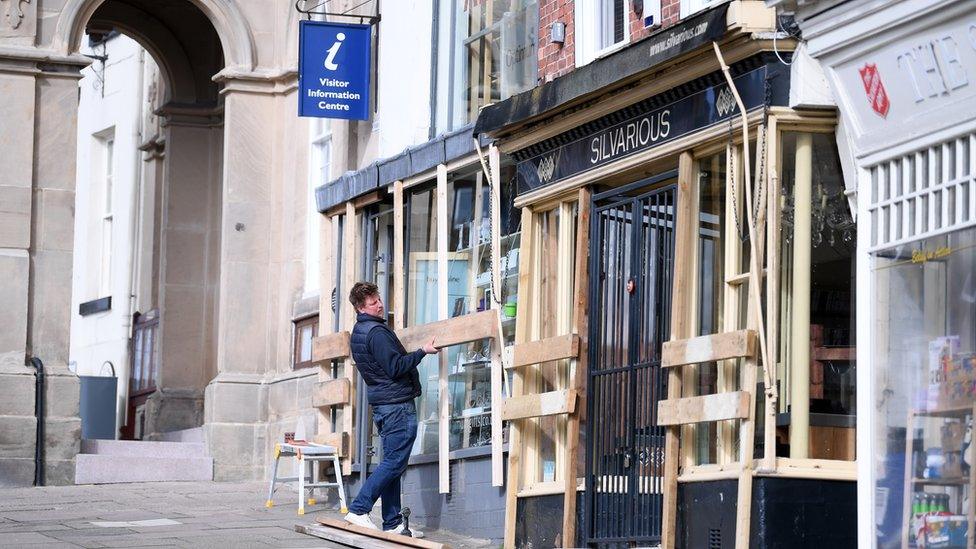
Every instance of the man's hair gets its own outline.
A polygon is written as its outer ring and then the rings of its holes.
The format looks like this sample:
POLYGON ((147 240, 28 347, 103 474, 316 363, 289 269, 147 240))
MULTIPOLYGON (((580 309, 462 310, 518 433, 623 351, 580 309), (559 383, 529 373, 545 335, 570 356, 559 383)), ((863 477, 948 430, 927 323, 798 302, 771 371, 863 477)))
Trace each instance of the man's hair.
POLYGON ((356 282, 353 286, 349 294, 349 301, 358 312, 365 304, 368 297, 380 294, 377 285, 370 282, 356 282))

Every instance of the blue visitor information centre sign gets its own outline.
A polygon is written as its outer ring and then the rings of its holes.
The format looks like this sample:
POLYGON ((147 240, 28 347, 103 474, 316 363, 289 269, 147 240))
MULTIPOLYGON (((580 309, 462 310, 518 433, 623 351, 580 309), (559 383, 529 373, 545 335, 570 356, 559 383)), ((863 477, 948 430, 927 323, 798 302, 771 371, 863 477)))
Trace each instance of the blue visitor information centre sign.
POLYGON ((362 120, 369 119, 369 91, 371 31, 371 26, 322 22, 304 20, 300 22, 299 85, 299 116, 362 120))

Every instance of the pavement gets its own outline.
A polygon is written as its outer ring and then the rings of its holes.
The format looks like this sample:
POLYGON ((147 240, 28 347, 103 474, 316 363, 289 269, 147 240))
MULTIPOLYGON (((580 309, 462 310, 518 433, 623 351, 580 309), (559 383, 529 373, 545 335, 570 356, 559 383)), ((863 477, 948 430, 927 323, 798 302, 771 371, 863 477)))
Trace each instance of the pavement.
MULTIPOLYGON (((336 508, 322 504, 307 506, 305 516, 297 516, 297 493, 283 486, 275 493, 275 506, 269 509, 265 507, 267 484, 255 482, 237 483, 215 482, 164 482, 0 489, 0 547, 51 548, 162 547, 305 548, 348 548, 344 545, 296 532, 295 524, 312 524, 320 512, 334 517, 340 516, 336 508)), ((457 548, 487 547, 488 542, 440 531, 427 533, 429 539, 448 543, 457 548)))

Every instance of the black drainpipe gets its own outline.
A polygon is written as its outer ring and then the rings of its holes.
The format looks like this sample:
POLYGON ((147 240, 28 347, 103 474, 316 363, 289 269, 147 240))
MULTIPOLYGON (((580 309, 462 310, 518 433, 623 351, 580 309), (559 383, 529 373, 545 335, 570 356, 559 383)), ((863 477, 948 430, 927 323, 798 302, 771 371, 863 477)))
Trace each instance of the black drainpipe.
POLYGON ((36 382, 35 395, 36 435, 35 454, 35 473, 34 486, 45 486, 44 463, 45 429, 44 413, 45 409, 45 375, 43 362, 38 357, 33 357, 29 360, 35 369, 36 382))

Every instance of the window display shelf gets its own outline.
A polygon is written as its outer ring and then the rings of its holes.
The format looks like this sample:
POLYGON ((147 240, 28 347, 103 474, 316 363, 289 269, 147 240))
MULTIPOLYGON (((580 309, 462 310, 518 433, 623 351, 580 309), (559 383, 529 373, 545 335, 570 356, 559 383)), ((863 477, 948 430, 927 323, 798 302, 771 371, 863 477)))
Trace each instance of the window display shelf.
POLYGON ((970 483, 969 478, 959 477, 953 478, 938 478, 922 479, 916 478, 911 480, 914 484, 927 485, 954 486, 962 486, 970 483))
POLYGON ((921 409, 912 411, 913 416, 934 417, 964 417, 969 414, 973 413, 974 409, 973 405, 965 405, 963 406, 952 407, 937 409, 927 410, 921 409))

